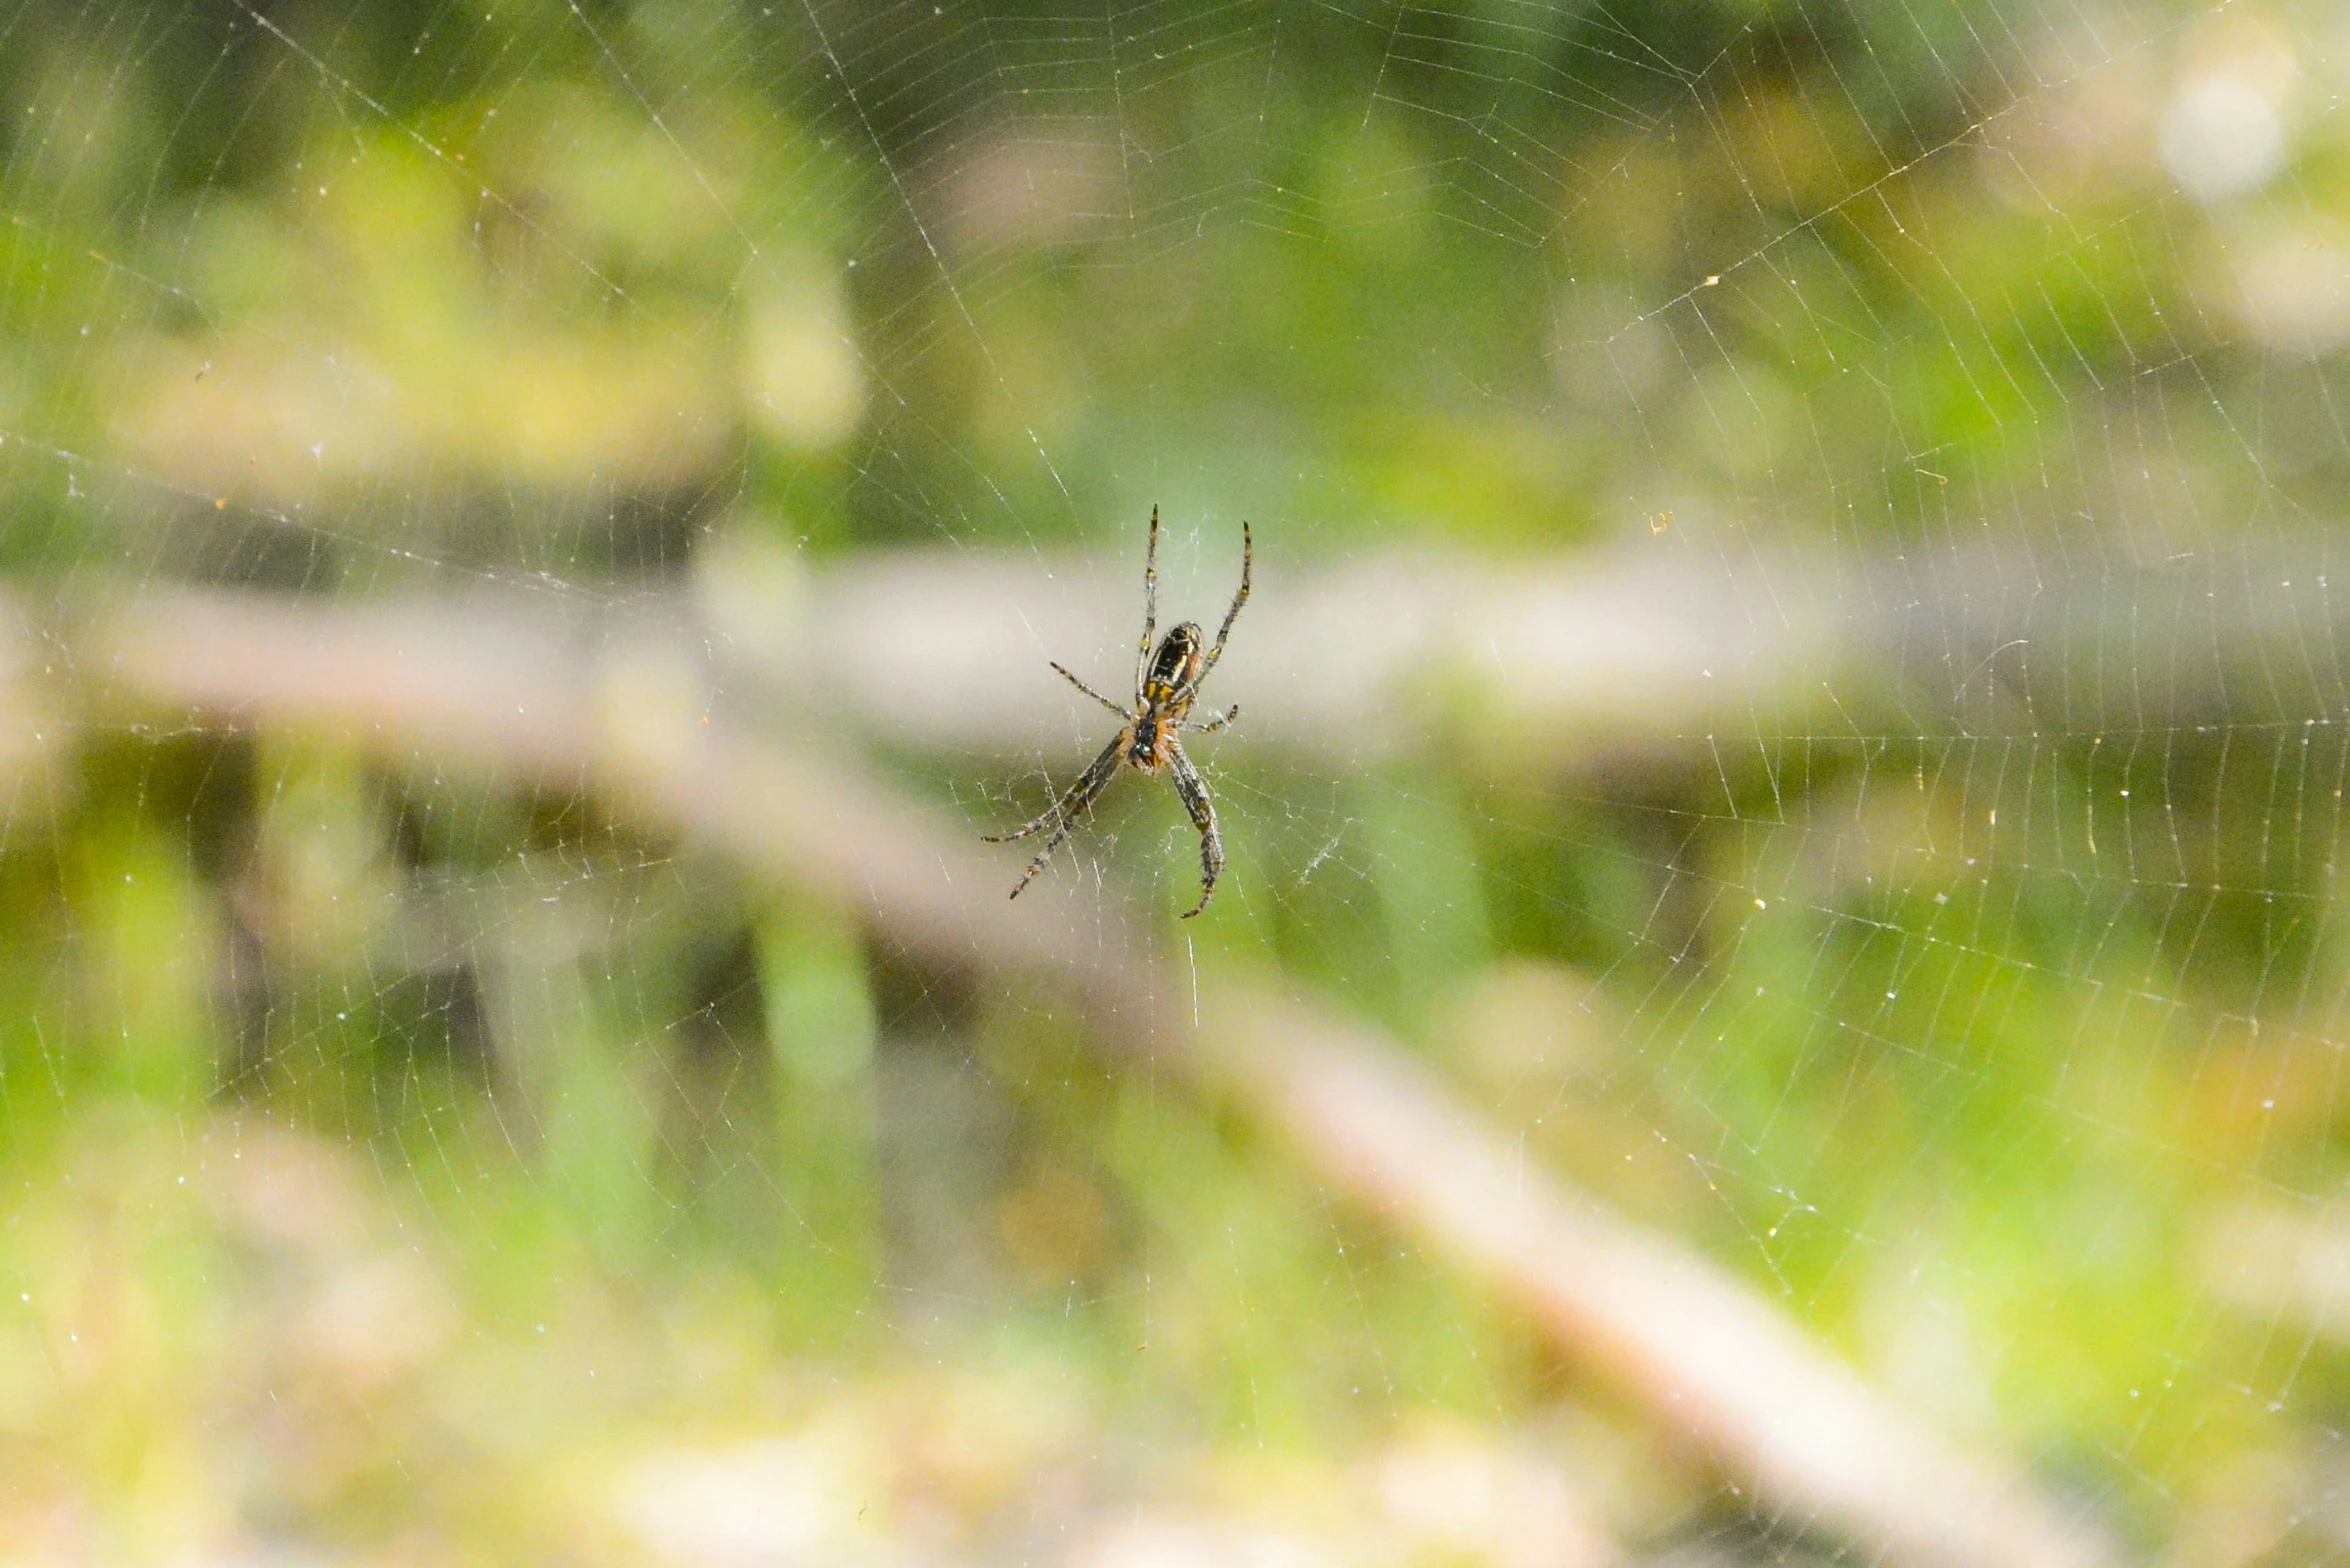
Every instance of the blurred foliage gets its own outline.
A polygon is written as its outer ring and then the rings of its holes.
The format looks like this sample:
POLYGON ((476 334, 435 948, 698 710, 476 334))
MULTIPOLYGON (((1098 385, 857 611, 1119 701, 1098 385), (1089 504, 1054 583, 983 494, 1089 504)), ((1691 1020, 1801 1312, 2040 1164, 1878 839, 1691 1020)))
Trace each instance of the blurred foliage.
MULTIPOLYGON (((1244 513, 1291 563, 1441 546, 1511 561, 1626 547, 1837 565, 1986 550, 2040 583, 2093 581, 2108 565, 2318 537, 2350 480, 2339 350, 2350 343, 2350 164, 2339 25, 2311 9, 1702 4, 1650 8, 622 4, 88 6, 12 0, 0 9, 0 539, 30 669, 45 621, 121 584, 192 582, 353 599, 502 578, 615 597, 680 580, 710 539, 745 530, 830 556, 908 544, 1127 547, 1147 503, 1208 529, 1244 513), (2275 122, 2267 166, 2214 159, 2204 104, 2275 122)), ((1145 1507, 1212 1561, 1290 1547, 1348 1559, 1527 1562, 1584 1527, 1762 1557, 1797 1549, 1485 1294, 1337 1202, 1226 1114, 1091 1056, 1055 997, 914 965, 842 912, 683 856, 576 792, 389 765, 329 736, 160 734, 94 720, 46 751, 9 742, 0 893, 0 1527, 10 1561, 178 1561, 272 1549, 408 1561, 877 1559, 895 1552, 1121 1555, 1110 1520, 1145 1507)), ((2181 722, 2024 714, 1993 671, 1935 697, 1854 669, 1820 702, 1612 759, 1518 755, 1459 726, 1347 778, 1241 752, 1218 773, 1235 864, 1273 897, 1226 896, 1189 950, 1198 965, 1275 964, 1409 1039, 1543 1163, 1709 1251, 1949 1428, 2014 1449, 2127 1535, 2200 1563, 2339 1560, 2339 1414, 2350 1396, 2339 1311, 2252 1244, 2281 1210, 2328 1216, 2342 1161, 2339 679, 2328 648, 2240 670, 2152 604, 2126 606, 2125 690, 2205 672, 2181 722)), ((1106 823, 1173 823, 1162 802, 1121 801, 1106 823)), ((1179 824, 1133 836, 1188 866, 1179 824)))

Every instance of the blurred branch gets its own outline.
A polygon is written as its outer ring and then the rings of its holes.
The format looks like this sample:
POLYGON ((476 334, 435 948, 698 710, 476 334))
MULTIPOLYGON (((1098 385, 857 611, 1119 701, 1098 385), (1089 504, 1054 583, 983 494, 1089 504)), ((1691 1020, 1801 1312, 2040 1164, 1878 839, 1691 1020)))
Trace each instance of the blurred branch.
MULTIPOLYGON (((2326 536, 2288 534, 2150 557, 2094 540, 2068 540, 2061 553, 2026 537, 1984 537, 1888 553, 1761 551, 1737 535, 1680 529, 1618 549, 1505 562, 1400 551, 1304 568, 1285 561, 1278 537, 1260 529, 1257 591, 1211 694, 1248 712, 1232 740, 1355 758, 1411 747, 1431 731, 1467 747, 1575 756, 1729 733, 1766 741, 1803 736, 2130 733, 2205 722, 2326 722, 2349 702, 2350 626, 2330 595, 2326 536)), ((1139 560, 1055 562, 946 553, 866 557, 812 574, 737 537, 720 542, 703 564, 700 612, 728 679, 771 685, 897 743, 962 748, 1000 757, 1070 744, 1075 705, 1044 661, 1057 658, 1119 695, 1140 616, 1139 560)), ((1162 561, 1167 615, 1219 611, 1237 571, 1236 540, 1228 564, 1189 573, 1162 561)))
POLYGON ((1903 1563, 2011 1568, 2081 1568, 2112 1560, 2108 1546, 2000 1464, 1960 1450, 1884 1399, 1745 1284, 1670 1238, 1638 1227, 1555 1178, 1522 1170, 1500 1137, 1400 1050, 1267 977, 1178 977, 1118 901, 1050 882, 1006 910, 1007 863, 952 820, 839 757, 757 735, 715 703, 716 673, 692 632, 625 616, 600 626, 475 603, 318 610, 267 599, 195 595, 138 599, 99 619, 76 651, 96 701, 177 723, 312 726, 390 756, 461 756, 538 787, 591 787, 761 878, 820 888, 856 906, 891 939, 944 966, 1009 967, 1076 990, 1094 1038, 1237 1099, 1285 1133, 1326 1178, 1520 1300, 1565 1351, 1598 1369, 1790 1517, 1836 1531, 1903 1563))
MULTIPOLYGON (((1784 603, 1758 618, 1718 560, 1685 553, 1503 568, 1474 560, 1395 551, 1329 567, 1287 568, 1277 545, 1259 550, 1257 594, 1235 630, 1234 655, 1217 669, 1213 700, 1240 703, 1250 716, 1236 736, 1327 754, 1368 755, 1405 748, 1465 696, 1481 729, 1513 741, 1529 733, 1590 735, 1698 721, 1715 704, 1741 702, 1740 682, 1818 672, 1836 628, 1788 619, 1784 603), (1277 596, 1265 588, 1289 572, 1277 596)), ((701 584, 709 624, 730 670, 781 685, 895 741, 1008 755, 1066 743, 1072 708, 1046 660, 1068 662, 1113 696, 1126 695, 1142 608, 1139 559, 1064 561, 915 553, 860 559, 829 568, 817 580, 737 539, 706 563, 701 584)), ((1189 615, 1213 624, 1237 576, 1237 537, 1229 566, 1188 573, 1163 560, 1162 625, 1189 615)))
POLYGON ((2247 1201, 2213 1212, 2202 1225, 2201 1250, 2205 1279, 2216 1294, 2255 1321, 2268 1323, 2282 1314, 2338 1344, 2350 1344, 2350 1221, 2334 1205, 2247 1201))

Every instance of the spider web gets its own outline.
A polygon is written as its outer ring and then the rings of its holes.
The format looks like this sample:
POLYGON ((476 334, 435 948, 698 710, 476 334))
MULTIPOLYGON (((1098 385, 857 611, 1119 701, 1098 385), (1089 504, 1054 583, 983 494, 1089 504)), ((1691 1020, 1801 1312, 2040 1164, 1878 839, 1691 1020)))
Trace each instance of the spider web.
POLYGON ((1222 616, 1253 524, 1257 588, 1204 701, 1244 717, 1197 741, 1231 866, 1198 922, 1198 840, 1163 781, 1127 774, 1004 921, 1109 947, 1129 906, 1159 920, 1189 1008, 1264 975, 1419 1055, 1531 1172, 1713 1260, 1938 1432, 2006 1459, 2062 1512, 2131 1547, 2205 1563, 2342 1559, 2344 1338, 2341 618, 2329 587, 2350 439, 2334 387, 2350 323, 2340 19, 2315 7, 1302 5, 618 4, 65 6, 0 3, 0 497, 7 507, 0 1150, 15 1189, 0 1236, 0 1515, 31 1561, 575 1554, 717 1563, 995 1556, 1058 1560, 1878 1561, 1788 1506, 1418 1239, 1381 1225, 1242 1115, 1094 1049, 1077 1002, 680 834, 586 762, 566 723, 613 722, 657 752, 674 671, 638 646, 690 652, 684 714, 823 745, 974 840, 1042 810, 1116 725, 1045 664, 1125 696, 1149 508, 1163 508, 1160 627, 1222 616), (589 719, 522 703, 470 749, 401 729, 406 675, 445 655, 465 695, 614 664, 589 719), (285 627, 391 627, 369 661, 285 627), (184 701, 175 672, 249 695, 184 701))

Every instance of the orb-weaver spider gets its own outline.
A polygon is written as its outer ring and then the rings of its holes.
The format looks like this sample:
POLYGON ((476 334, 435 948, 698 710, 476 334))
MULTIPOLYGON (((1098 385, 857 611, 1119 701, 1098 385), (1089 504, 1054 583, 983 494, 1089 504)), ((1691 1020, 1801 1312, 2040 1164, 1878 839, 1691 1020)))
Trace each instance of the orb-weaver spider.
POLYGON ((1195 917, 1208 906, 1225 862, 1213 803, 1206 784, 1180 744, 1178 734, 1187 727, 1204 734, 1222 730, 1238 716, 1238 705, 1195 725, 1191 710, 1203 684, 1222 656, 1231 628, 1249 597, 1254 543, 1245 520, 1242 580, 1213 645, 1203 653, 1201 627, 1187 621, 1170 630, 1153 653, 1157 587, 1155 563, 1160 513, 1153 505, 1146 558, 1146 615, 1138 650, 1135 707, 1131 711, 1097 692, 1056 661, 1051 666, 1075 687, 1125 720, 1125 725, 1071 787, 1046 813, 1014 832, 984 837, 985 843, 1011 842, 1050 828, 1051 836, 1010 893, 1013 899, 1034 879, 1125 763, 1151 776, 1167 767, 1176 792, 1201 837, 1203 885, 1201 900, 1183 918, 1195 917))

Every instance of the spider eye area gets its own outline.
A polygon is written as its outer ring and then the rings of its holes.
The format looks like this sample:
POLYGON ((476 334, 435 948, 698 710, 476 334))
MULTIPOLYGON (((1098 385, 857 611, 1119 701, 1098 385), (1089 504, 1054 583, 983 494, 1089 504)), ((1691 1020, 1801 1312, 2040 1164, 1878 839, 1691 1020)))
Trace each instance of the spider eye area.
POLYGON ((1153 713, 1145 716, 1136 726, 1125 756, 1127 763, 1145 774, 1155 776, 1167 765, 1180 725, 1179 721, 1153 713))

